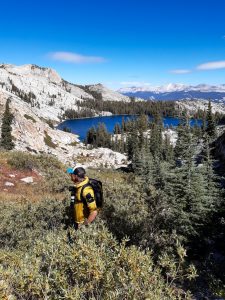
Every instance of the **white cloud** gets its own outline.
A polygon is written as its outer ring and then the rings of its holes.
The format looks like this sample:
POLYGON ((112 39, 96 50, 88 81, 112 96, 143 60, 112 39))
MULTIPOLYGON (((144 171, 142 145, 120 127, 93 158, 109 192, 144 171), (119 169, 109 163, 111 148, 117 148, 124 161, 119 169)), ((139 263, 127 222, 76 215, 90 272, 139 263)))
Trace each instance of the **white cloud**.
POLYGON ((225 68, 225 61, 215 61, 213 62, 209 62, 201 64, 196 67, 197 70, 210 70, 221 69, 225 68))
POLYGON ((185 69, 174 69, 176 70, 171 70, 170 73, 175 74, 186 74, 191 72, 191 70, 185 69))
POLYGON ((86 56, 81 54, 69 52, 53 52, 48 55, 51 59, 64 62, 71 63, 75 63, 79 64, 86 63, 99 63, 104 62, 107 60, 102 57, 92 56, 86 56))

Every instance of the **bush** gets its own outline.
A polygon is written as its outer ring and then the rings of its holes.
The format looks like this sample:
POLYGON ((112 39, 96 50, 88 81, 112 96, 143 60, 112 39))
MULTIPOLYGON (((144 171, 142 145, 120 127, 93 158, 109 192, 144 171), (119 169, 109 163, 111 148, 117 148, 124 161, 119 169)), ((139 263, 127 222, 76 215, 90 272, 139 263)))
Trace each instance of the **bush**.
POLYGON ((47 199, 38 203, 13 203, 15 202, 7 203, 0 202, 0 211, 1 226, 0 235, 0 247, 6 247, 11 249, 16 248, 29 248, 37 239, 46 235, 48 230, 54 230, 59 228, 63 224, 65 217, 66 201, 58 201, 51 199, 47 199))
POLYGON ((57 146, 58 145, 52 142, 52 138, 50 137, 46 131, 44 131, 45 134, 44 141, 47 146, 51 148, 56 148, 57 146))
POLYGON ((25 113, 24 117, 29 120, 30 120, 34 123, 36 123, 36 121, 33 117, 26 114, 25 113))
POLYGON ((36 167, 36 157, 33 155, 23 152, 17 151, 13 151, 15 152, 11 152, 7 160, 8 164, 17 169, 30 169, 30 170, 36 167))
POLYGON ((25 170, 26 169, 32 170, 37 169, 44 177, 40 187, 40 183, 36 188, 40 190, 51 193, 52 192, 58 192, 62 190, 64 186, 69 184, 70 180, 68 176, 65 172, 64 168, 61 162, 58 161, 55 157, 48 155, 43 154, 41 155, 33 155, 23 152, 15 151, 10 153, 7 160, 9 164, 13 167, 17 169, 25 170))
POLYGON ((41 239, 36 240, 31 248, 25 253, 23 251, 9 252, 2 250, 0 259, 1 265, 2 281, 5 283, 5 287, 2 291, 2 298, 9 295, 23 299, 99 299, 152 299, 156 300, 181 299, 182 293, 184 298, 188 299, 181 290, 175 288, 164 282, 159 268, 154 267, 150 251, 141 252, 136 246, 126 247, 124 240, 120 246, 101 222, 89 228, 85 228, 76 233, 75 240, 73 245, 68 244, 66 232, 61 230, 57 232, 50 232, 41 239))
MULTIPOLYGON (((65 194, 64 202, 55 200, 53 195, 47 199, 37 203, 21 202, 0 202, 0 216, 1 220, 0 235, 0 298, 7 299, 23 299, 27 300, 48 299, 150 299, 158 300, 181 299, 190 299, 189 294, 174 285, 179 281, 180 286, 186 277, 195 277, 194 267, 186 273, 186 269, 183 265, 185 252, 181 246, 177 247, 178 253, 178 259, 166 254, 159 256, 159 264, 154 263, 156 255, 145 246, 142 239, 151 239, 148 222, 152 225, 157 223, 157 219, 149 209, 149 206, 134 179, 129 183, 130 177, 118 172, 102 171, 98 173, 89 169, 90 177, 101 179, 104 185, 105 205, 96 222, 89 227, 83 227, 75 232, 70 228, 65 231, 64 226, 68 221, 68 214, 69 194, 65 194), (67 238, 70 232, 73 243, 67 238), (155 221, 150 221, 151 216, 155 221)), ((33 167, 40 169, 45 177, 45 181, 35 187, 36 191, 45 190, 56 191, 64 181, 70 180, 63 171, 63 167, 56 159, 46 156, 33 156, 24 154, 17 160, 19 152, 8 156, 14 166, 26 167, 29 160, 33 167)), ((157 228, 154 236, 158 236, 160 232, 157 228)))

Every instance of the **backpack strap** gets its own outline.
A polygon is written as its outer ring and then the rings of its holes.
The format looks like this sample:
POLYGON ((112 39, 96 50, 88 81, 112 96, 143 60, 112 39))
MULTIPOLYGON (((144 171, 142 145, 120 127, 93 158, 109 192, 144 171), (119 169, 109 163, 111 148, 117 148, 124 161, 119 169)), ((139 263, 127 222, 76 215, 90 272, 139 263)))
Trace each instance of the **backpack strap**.
MULTIPOLYGON (((93 189, 90 183, 86 183, 86 184, 82 186, 81 192, 80 196, 82 201, 86 206, 88 201, 88 203, 90 203, 94 201, 94 200, 91 196, 89 193, 90 197, 88 198, 87 196, 87 199, 85 199, 84 195, 83 197, 83 192, 86 187, 91 187, 93 189)), ((88 194, 86 195, 88 196, 88 194)))

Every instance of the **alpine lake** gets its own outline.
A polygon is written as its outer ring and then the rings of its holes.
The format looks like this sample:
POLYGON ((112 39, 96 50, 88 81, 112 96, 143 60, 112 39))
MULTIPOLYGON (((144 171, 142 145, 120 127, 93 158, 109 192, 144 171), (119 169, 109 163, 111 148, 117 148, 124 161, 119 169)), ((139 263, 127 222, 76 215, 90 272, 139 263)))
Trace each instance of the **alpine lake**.
MULTIPOLYGON (((122 120, 126 121, 129 120, 136 118, 138 116, 130 115, 114 115, 110 116, 105 116, 97 117, 83 118, 68 120, 64 121, 57 126, 57 129, 63 130, 66 128, 70 130, 73 134, 79 135, 80 140, 83 141, 85 140, 88 130, 92 127, 97 127, 99 123, 104 123, 109 133, 113 133, 114 128, 116 124, 122 124, 122 120)), ((165 128, 173 126, 174 127, 178 126, 180 122, 180 118, 170 117, 166 117, 163 119, 163 123, 165 128)), ((193 126, 198 125, 196 126, 201 126, 202 124, 202 120, 192 119, 190 121, 190 125, 193 126)), ((148 118, 151 119, 151 117, 148 118)))

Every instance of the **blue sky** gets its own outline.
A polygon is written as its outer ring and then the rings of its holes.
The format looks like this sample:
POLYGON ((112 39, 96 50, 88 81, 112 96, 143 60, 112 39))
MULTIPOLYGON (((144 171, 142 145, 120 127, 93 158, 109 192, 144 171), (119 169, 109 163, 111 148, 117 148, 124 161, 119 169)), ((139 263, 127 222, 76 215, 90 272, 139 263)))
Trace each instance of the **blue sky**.
POLYGON ((9 0, 1 2, 0 33, 0 62, 20 65, 30 63, 53 68, 66 80, 76 83, 85 84, 101 82, 111 88, 117 88, 129 85, 162 85, 170 83, 198 84, 202 83, 211 84, 220 84, 225 83, 225 0, 204 1, 165 0, 152 1, 148 0, 125 0, 115 1, 89 0, 40 1, 9 0))

